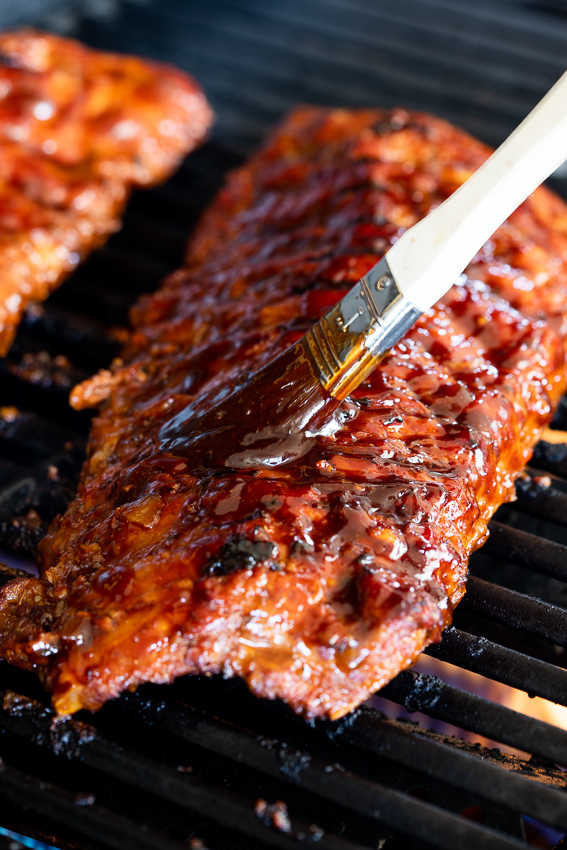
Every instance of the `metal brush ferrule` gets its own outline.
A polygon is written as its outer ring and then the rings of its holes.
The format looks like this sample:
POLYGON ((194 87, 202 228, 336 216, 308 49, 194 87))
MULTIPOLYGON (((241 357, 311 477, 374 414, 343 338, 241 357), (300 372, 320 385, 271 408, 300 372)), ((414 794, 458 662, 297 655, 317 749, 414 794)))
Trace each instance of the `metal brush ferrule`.
POLYGON ((402 295, 385 257, 367 273, 328 314, 321 318, 304 337, 304 345, 318 373, 321 383, 333 397, 342 400, 368 375, 382 358, 403 336, 421 314, 417 307, 402 295))

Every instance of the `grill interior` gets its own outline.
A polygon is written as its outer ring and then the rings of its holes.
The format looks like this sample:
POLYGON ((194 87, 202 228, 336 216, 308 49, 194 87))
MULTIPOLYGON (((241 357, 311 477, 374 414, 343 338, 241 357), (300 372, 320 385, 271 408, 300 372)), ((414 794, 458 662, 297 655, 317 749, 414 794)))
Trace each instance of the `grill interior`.
MULTIPOLYGON (((567 780, 558 765, 567 765, 567 733, 428 675, 406 671, 380 693, 391 702, 522 751, 522 758, 443 736, 366 706, 339 723, 305 724, 282 705, 253 699, 241 682, 193 677, 166 687, 146 686, 111 703, 96 715, 53 721, 45 695, 33 677, 1 665, 4 710, 0 712, 0 825, 64 849, 245 850, 313 844, 325 850, 520 848, 529 840, 551 848, 567 830, 567 780)), ((0 364, 0 542, 13 555, 31 556, 49 521, 71 498, 84 453, 90 417, 70 410, 66 398, 72 385, 106 364, 119 350, 130 304, 180 263, 187 235, 229 168, 238 164, 268 126, 298 100, 343 105, 398 105, 433 111, 497 145, 564 70, 567 23, 560 0, 546 4, 479 0, 471 7, 462 0, 307 0, 209 0, 207 4, 180 0, 146 4, 94 3, 41 23, 75 28, 72 33, 96 47, 145 54, 176 63, 198 76, 219 115, 212 141, 188 159, 168 185, 132 197, 122 230, 43 305, 29 310, 12 351, 0 364)), ((527 477, 518 482, 518 502, 499 511, 488 544, 472 558, 468 592, 441 644, 426 651, 438 659, 567 707, 567 447, 539 444, 527 477)), ((567 403, 559 409, 554 426, 567 430, 567 403)), ((19 846, 0 835, 0 848, 19 846)), ((31 20, 24 3, 20 19, 31 20)), ((567 194, 560 178, 553 187, 567 194)))

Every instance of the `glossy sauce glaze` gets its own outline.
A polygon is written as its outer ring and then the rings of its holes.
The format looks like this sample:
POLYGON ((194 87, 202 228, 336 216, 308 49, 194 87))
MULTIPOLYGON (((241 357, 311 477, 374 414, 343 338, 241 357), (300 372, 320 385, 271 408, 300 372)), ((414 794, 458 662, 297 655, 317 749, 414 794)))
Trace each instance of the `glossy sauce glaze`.
POLYGON ((321 385, 318 375, 301 341, 255 372, 247 372, 237 380, 234 387, 227 386, 216 395, 213 405, 203 409, 198 400, 186 407, 166 423, 159 434, 159 451, 170 452, 185 458, 192 473, 213 469, 263 469, 285 465, 302 457, 314 446, 316 436, 332 434, 342 427, 344 416, 337 415, 340 405, 321 385))
MULTIPOLYGON (((488 156, 488 149, 453 127, 425 115, 375 110, 350 111, 300 107, 289 116, 248 165, 234 173, 203 220, 190 247, 185 266, 135 308, 133 334, 119 362, 73 392, 74 406, 101 405, 77 497, 64 516, 55 521, 42 545, 42 578, 10 581, 0 594, 0 652, 16 664, 37 670, 61 713, 99 706, 107 699, 145 680, 162 682, 191 671, 242 675, 258 695, 282 698, 305 716, 341 716, 411 663, 428 643, 437 640, 465 589, 468 555, 486 536, 486 523, 499 504, 513 496, 513 484, 565 386, 567 209, 545 189, 538 190, 485 245, 457 286, 417 324, 356 392, 335 411, 329 427, 304 433, 300 450, 283 464, 235 462, 229 447, 219 462, 197 464, 163 439, 188 410, 197 418, 228 396, 232 388, 294 344, 379 258, 399 234, 452 192, 488 156)), ((258 403, 279 404, 282 387, 258 393, 258 403)))

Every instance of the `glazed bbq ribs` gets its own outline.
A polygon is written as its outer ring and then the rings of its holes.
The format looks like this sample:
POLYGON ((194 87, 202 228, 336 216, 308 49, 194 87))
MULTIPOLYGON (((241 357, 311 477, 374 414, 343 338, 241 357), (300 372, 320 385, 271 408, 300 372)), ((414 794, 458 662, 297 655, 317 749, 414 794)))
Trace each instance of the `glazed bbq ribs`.
POLYGON ((150 186, 166 178, 193 147, 202 140, 212 117, 202 92, 190 77, 172 68, 126 56, 118 56, 90 50, 76 42, 44 33, 24 31, 0 34, 0 356, 7 352, 26 304, 44 299, 75 266, 119 227, 119 218, 132 186, 150 186))
POLYGON ((73 392, 74 406, 100 405, 77 497, 41 543, 42 577, 12 580, 0 594, 0 652, 5 659, 38 672, 60 714, 91 708, 144 681, 166 682, 181 674, 207 671, 243 676, 257 695, 281 698, 307 717, 340 717, 414 661, 426 645, 438 639, 465 590, 468 555, 485 539, 488 519, 502 502, 513 498, 513 485, 566 384, 565 341, 567 334, 567 207, 546 189, 537 190, 483 248, 457 284, 417 325, 341 408, 342 428, 333 435, 311 437, 307 453, 295 462, 267 469, 191 469, 183 458, 160 450, 159 430, 190 402, 204 410, 222 391, 290 346, 377 261, 399 234, 447 196, 487 157, 489 150, 463 132, 427 115, 375 110, 350 111, 303 107, 292 112, 248 165, 234 172, 203 220, 189 248, 185 266, 135 308, 133 333, 120 361, 73 392))

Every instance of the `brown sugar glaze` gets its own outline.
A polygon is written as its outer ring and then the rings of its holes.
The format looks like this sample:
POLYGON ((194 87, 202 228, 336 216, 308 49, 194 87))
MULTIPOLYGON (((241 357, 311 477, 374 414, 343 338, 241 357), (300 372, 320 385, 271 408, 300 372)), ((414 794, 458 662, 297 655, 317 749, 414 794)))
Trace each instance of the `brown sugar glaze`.
POLYGON ((425 115, 375 110, 351 111, 301 107, 292 112, 248 165, 236 171, 204 218, 190 246, 185 266, 135 308, 133 334, 119 362, 74 391, 75 407, 100 404, 77 497, 65 515, 55 521, 41 546, 42 578, 13 580, 0 591, 0 651, 4 658, 38 672, 60 713, 98 707, 107 699, 144 681, 165 682, 183 673, 212 672, 243 676, 257 695, 282 698, 307 717, 340 717, 412 662, 427 644, 439 639, 465 589, 468 556, 485 538, 487 521, 500 503, 513 498, 513 485, 566 385, 567 208, 547 190, 539 189, 484 246, 459 282, 409 333, 355 393, 340 406, 326 432, 307 435, 300 454, 286 464, 193 467, 181 455, 161 448, 160 433, 189 406, 199 416, 241 381, 290 346, 368 270, 402 232, 452 192, 487 157, 489 149, 448 124, 425 115))

